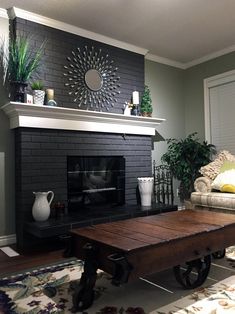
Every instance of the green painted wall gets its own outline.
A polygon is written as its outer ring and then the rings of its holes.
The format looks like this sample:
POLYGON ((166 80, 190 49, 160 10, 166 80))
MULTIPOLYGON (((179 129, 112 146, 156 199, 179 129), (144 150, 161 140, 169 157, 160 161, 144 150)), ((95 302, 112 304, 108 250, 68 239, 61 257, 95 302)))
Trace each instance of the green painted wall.
MULTIPOLYGON (((157 128, 158 133, 165 139, 174 137, 179 138, 184 137, 185 133, 184 116, 185 109, 184 108, 183 72, 183 70, 151 61, 147 60, 145 62, 145 82, 150 88, 153 105, 153 117, 164 118, 167 120, 161 123, 157 128)), ((160 158, 167 148, 166 142, 162 141, 158 141, 154 143, 154 149, 152 153, 152 157, 158 165, 161 163, 160 158)))
POLYGON ((184 71, 184 93, 185 115, 185 131, 187 135, 193 132, 197 131, 200 138, 203 139, 205 138, 204 113, 204 93, 203 80, 206 78, 229 71, 235 69, 235 52, 222 56, 190 68, 184 71))
MULTIPOLYGON (((14 197, 14 135, 12 130, 10 130, 9 124, 9 120, 2 110, 0 110, 0 179, 0 223, 0 237, 3 236, 10 235, 15 233, 14 197)), ((9 24, 8 19, 0 17, 0 36, 1 40, 5 39, 6 41, 8 38, 9 28, 9 24)), ((7 102, 7 92, 3 85, 3 76, 0 71, 0 107, 7 102)))
MULTIPOLYGON (((204 119, 204 94, 203 79, 235 69, 235 52, 211 60, 185 70, 178 69, 173 67, 146 60, 145 65, 145 82, 150 87, 153 103, 153 116, 167 119, 158 126, 157 130, 163 138, 182 138, 193 132, 197 132, 200 139, 204 140, 205 136, 204 119)), ((152 152, 152 158, 156 160, 157 164, 161 163, 160 158, 167 149, 167 145, 165 141, 154 142, 154 149, 152 152)), ((175 186, 175 191, 178 185, 176 181, 175 186)), ((176 204, 179 201, 176 197, 176 204)))

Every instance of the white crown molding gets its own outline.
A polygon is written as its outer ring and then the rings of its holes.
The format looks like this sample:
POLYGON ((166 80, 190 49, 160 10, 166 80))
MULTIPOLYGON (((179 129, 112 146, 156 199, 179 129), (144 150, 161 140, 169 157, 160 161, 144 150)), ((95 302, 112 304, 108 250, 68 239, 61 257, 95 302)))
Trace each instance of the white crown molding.
POLYGON ((0 16, 1 18, 5 18, 8 19, 8 17, 7 10, 2 8, 0 8, 0 16))
POLYGON ((228 47, 219 51, 206 55, 202 57, 189 62, 183 63, 166 58, 158 56, 153 54, 147 53, 145 57, 145 59, 164 64, 178 68, 183 69, 187 69, 189 68, 200 64, 216 58, 227 54, 235 51, 235 45, 228 47))
POLYGON ((4 246, 16 243, 16 235, 14 234, 10 235, 4 236, 0 236, 0 246, 4 246))
POLYGON ((8 14, 10 19, 17 17, 24 19, 54 28, 84 37, 110 45, 126 50, 134 52, 145 56, 148 50, 128 43, 124 42, 93 32, 74 26, 66 23, 49 18, 30 12, 15 7, 11 7, 13 8, 8 9, 8 14))
POLYGON ((204 56, 198 59, 196 59, 190 62, 183 64, 185 65, 185 69, 187 69, 194 66, 205 62, 216 58, 224 55, 235 51, 235 45, 228 47, 224 49, 218 51, 204 56))
POLYGON ((145 55, 145 59, 156 62, 167 65, 182 69, 185 69, 185 64, 180 62, 175 61, 170 59, 158 56, 153 54, 148 53, 145 55))

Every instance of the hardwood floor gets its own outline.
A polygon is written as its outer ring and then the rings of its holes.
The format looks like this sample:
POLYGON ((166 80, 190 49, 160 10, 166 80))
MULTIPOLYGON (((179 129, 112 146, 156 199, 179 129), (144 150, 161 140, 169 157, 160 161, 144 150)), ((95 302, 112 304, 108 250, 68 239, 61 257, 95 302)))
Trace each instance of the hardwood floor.
MULTIPOLYGON (((63 257, 63 251, 65 250, 50 251, 43 253, 39 252, 41 253, 26 254, 13 257, 8 256, 0 250, 0 277, 2 277, 10 273, 19 272, 28 269, 34 268, 40 266, 47 265, 51 263, 62 261, 66 260, 67 259, 63 257)), ((15 250, 14 245, 10 247, 15 250)))

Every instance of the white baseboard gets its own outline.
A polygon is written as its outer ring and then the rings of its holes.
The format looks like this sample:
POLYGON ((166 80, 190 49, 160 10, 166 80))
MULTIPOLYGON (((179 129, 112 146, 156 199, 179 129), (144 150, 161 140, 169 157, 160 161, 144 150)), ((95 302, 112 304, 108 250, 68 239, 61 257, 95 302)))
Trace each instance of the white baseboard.
POLYGON ((14 234, 10 235, 4 236, 0 236, 0 247, 3 246, 4 246, 16 243, 16 235, 14 234))

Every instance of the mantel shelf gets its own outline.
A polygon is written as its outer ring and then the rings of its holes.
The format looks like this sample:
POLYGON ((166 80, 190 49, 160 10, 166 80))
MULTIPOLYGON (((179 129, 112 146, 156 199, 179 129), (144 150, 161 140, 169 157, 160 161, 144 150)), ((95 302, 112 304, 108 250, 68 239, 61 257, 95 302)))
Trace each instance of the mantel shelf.
POLYGON ((10 102, 2 107, 2 109, 10 119, 10 129, 21 127, 40 128, 53 129, 72 130, 97 132, 129 134, 146 135, 155 135, 155 130, 158 125, 166 119, 126 115, 104 112, 92 111, 60 107, 56 107, 40 105, 36 105, 14 102, 10 102))

